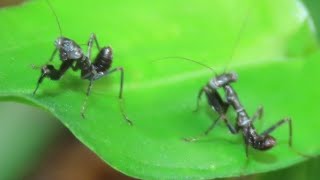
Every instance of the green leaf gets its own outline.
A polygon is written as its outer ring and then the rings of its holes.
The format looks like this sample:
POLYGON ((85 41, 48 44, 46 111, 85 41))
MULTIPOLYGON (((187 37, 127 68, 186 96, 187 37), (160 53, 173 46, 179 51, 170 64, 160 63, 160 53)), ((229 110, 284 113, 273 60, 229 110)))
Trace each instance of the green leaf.
MULTIPOLYGON (((39 106, 55 115, 85 144, 115 169, 131 176, 146 179, 203 179, 236 176, 268 171, 286 167, 306 159, 287 147, 288 131, 286 126, 277 129, 273 134, 278 140, 278 145, 270 151, 260 152, 251 149, 248 162, 245 156, 244 147, 241 135, 233 136, 222 123, 209 136, 200 142, 191 143, 183 142, 181 138, 194 136, 204 131, 217 115, 210 110, 204 99, 201 103, 201 110, 197 113, 192 113, 198 91, 212 76, 212 71, 186 61, 172 59, 154 63, 155 59, 171 56, 181 56, 195 59, 215 68, 219 73, 225 68, 235 70, 239 75, 239 80, 234 86, 249 114, 253 114, 259 105, 265 106, 264 124, 256 122, 259 133, 281 119, 288 116, 293 119, 294 143, 295 150, 308 155, 315 155, 319 153, 320 143, 313 141, 319 128, 317 100, 319 96, 317 84, 319 80, 318 68, 320 55, 316 52, 318 47, 314 33, 306 21, 308 17, 301 4, 286 0, 281 0, 276 3, 268 1, 235 1, 229 0, 177 1, 115 1, 107 2, 100 0, 84 2, 55 0, 51 2, 61 22, 63 35, 73 39, 81 44, 85 44, 91 32, 96 33, 100 44, 111 44, 114 50, 114 67, 123 66, 125 70, 124 107, 130 119, 135 123, 132 127, 126 124, 122 118, 117 97, 119 89, 119 74, 113 74, 95 82, 92 92, 88 100, 86 119, 81 119, 80 112, 88 82, 80 79, 78 72, 69 72, 59 81, 45 80, 41 85, 37 95, 31 96, 40 72, 31 68, 31 64, 42 65, 46 63, 54 49, 53 41, 59 34, 58 26, 53 15, 45 1, 32 2, 16 8, 0 10, 1 32, 0 57, 2 64, 0 68, 0 78, 2 86, 0 96, 13 101, 18 100, 39 106)), ((60 62, 57 57, 53 63, 57 68, 60 62)))
POLYGON ((319 176, 320 159, 319 157, 303 163, 301 163, 296 165, 282 170, 270 172, 271 173, 265 173, 252 176, 252 178, 245 178, 248 179, 262 180, 279 179, 285 179, 298 180, 303 179, 316 180, 320 177, 319 176))
MULTIPOLYGON (((312 19, 313 20, 312 23, 315 28, 318 29, 320 28, 320 14, 319 10, 320 2, 317 0, 304 0, 302 1, 306 4, 305 5, 309 12, 310 16, 312 19)), ((320 35, 319 32, 317 34, 318 40, 320 39, 320 35)))

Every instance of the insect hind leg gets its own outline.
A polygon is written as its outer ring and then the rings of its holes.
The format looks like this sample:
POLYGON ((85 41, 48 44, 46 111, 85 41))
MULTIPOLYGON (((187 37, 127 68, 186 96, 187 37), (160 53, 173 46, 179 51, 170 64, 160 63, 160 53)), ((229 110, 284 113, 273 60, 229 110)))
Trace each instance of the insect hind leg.
POLYGON ((292 122, 291 118, 285 118, 279 121, 275 124, 260 134, 263 136, 269 135, 272 132, 280 126, 286 123, 288 123, 289 129, 289 138, 288 143, 291 148, 292 146, 292 122))
POLYGON ((88 45, 87 56, 90 60, 91 58, 91 54, 93 45, 93 41, 94 41, 98 50, 100 51, 100 49, 101 49, 97 40, 97 38, 95 34, 96 33, 91 33, 90 37, 87 44, 88 45))
POLYGON ((197 136, 188 138, 183 138, 184 141, 191 142, 199 141, 200 139, 208 135, 209 133, 215 126, 220 119, 220 116, 215 120, 213 122, 205 132, 197 136))
MULTIPOLYGON (((92 79, 91 81, 90 79, 90 84, 89 84, 87 92, 87 96, 89 95, 91 90, 93 81, 94 81, 108 75, 112 74, 112 73, 120 71, 121 74, 120 79, 120 87, 119 98, 118 96, 120 103, 120 107, 121 113, 126 122, 130 125, 133 125, 132 121, 129 119, 124 109, 123 98, 123 91, 124 75, 124 71, 123 67, 116 67, 116 68, 109 70, 108 70, 104 72, 100 72, 94 75, 92 79)), ((86 99, 83 107, 82 110, 82 116, 85 116, 83 115, 86 103, 86 99)))
POLYGON ((209 134, 213 129, 220 119, 222 119, 225 123, 229 130, 232 134, 235 134, 239 132, 239 128, 232 126, 228 119, 227 119, 225 115, 220 115, 218 118, 213 121, 213 122, 205 132, 197 136, 189 138, 184 138, 182 139, 188 142, 193 142, 201 140, 201 139, 209 134))
POLYGON ((86 96, 86 97, 83 103, 81 110, 81 114, 82 118, 86 119, 85 118, 85 113, 87 105, 88 95, 89 97, 93 84, 93 79, 88 80, 90 81, 90 82, 87 89, 86 96))

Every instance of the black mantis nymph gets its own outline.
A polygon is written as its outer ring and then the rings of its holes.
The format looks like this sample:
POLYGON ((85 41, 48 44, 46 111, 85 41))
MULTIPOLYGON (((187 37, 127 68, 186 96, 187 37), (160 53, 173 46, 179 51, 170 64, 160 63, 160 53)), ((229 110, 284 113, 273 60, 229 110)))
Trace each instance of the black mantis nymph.
MULTIPOLYGON (((248 151, 249 145, 255 149, 260 150, 266 150, 270 149, 276 145, 276 139, 270 135, 270 134, 280 126, 288 123, 289 131, 288 145, 292 148, 292 123, 291 118, 286 118, 282 119, 261 133, 257 132, 253 124, 256 120, 261 118, 263 114, 263 106, 259 107, 255 114, 250 118, 246 110, 242 105, 235 90, 233 88, 231 84, 237 81, 238 76, 235 72, 231 72, 227 73, 225 72, 219 75, 216 74, 206 85, 202 87, 198 94, 197 101, 196 112, 199 108, 199 101, 203 94, 205 94, 208 102, 212 109, 214 111, 218 114, 218 118, 214 120, 205 132, 200 135, 196 137, 188 138, 184 138, 184 140, 190 142, 197 141, 211 132, 216 125, 219 120, 223 120, 229 130, 233 134, 237 134, 241 132, 245 143, 245 147, 246 157, 248 157, 248 151), (235 125, 232 125, 226 115, 231 106, 233 110, 237 116, 235 125), (225 96, 223 96, 219 93, 218 89, 223 89, 225 96)), ((214 71, 211 67, 194 60, 178 56, 173 57, 166 57, 160 59, 179 59, 193 62, 210 69, 214 71)), ((248 20, 249 14, 249 10, 248 13, 236 40, 235 45, 237 45, 241 34, 248 20)), ((232 51, 230 59, 232 59, 235 50, 235 46, 232 51)))
MULTIPOLYGON (((289 131, 288 144, 291 149, 292 145, 292 122, 291 118, 283 118, 273 125, 261 133, 257 132, 253 124, 257 119, 261 119, 263 114, 263 108, 261 105, 250 119, 249 115, 241 103, 235 90, 235 89, 230 85, 238 80, 238 74, 234 72, 225 72, 221 74, 216 74, 206 85, 201 88, 197 96, 197 100, 196 107, 194 111, 196 113, 199 109, 199 104, 201 97, 205 94, 207 101, 210 106, 212 110, 218 114, 218 116, 207 129, 203 133, 198 136, 193 137, 189 138, 183 138, 184 141, 190 142, 194 142, 199 140, 206 136, 213 130, 217 123, 221 120, 225 123, 227 127, 232 134, 237 134, 241 132, 245 143, 246 158, 249 154, 249 146, 262 151, 270 149, 276 145, 276 139, 270 135, 270 134, 280 126, 286 124, 288 124, 289 131), (231 106, 233 110, 236 114, 236 121, 235 125, 232 125, 227 116, 227 113, 231 106), (225 95, 226 96, 222 96, 218 90, 222 88, 225 95)), ((167 57, 159 59, 177 59, 189 61, 200 65, 213 70, 212 68, 200 62, 190 59, 182 57, 176 56, 174 57, 167 57)))
MULTIPOLYGON (((56 19, 59 29, 60 33, 60 37, 55 40, 55 48, 47 64, 41 67, 41 74, 38 80, 37 85, 33 93, 35 95, 40 85, 46 77, 52 80, 59 80, 65 73, 70 68, 74 71, 80 70, 81 74, 81 79, 89 80, 89 84, 86 93, 86 98, 82 106, 81 115, 84 119, 85 113, 87 99, 90 94, 94 81, 111 74, 115 72, 120 72, 120 81, 119 100, 123 99, 124 67, 117 67, 110 70, 113 58, 113 49, 109 46, 103 47, 101 48, 96 37, 94 33, 91 34, 87 44, 88 46, 87 50, 87 54, 85 55, 79 44, 78 44, 73 40, 63 36, 60 24, 57 16, 52 6, 48 0, 46 0, 47 3, 54 15, 56 19), (57 53, 59 53, 60 59, 62 62, 59 68, 57 70, 51 63, 57 53), (91 63, 91 54, 92 50, 94 43, 99 52, 91 63)), ((122 115, 125 120, 128 124, 132 125, 132 121, 128 118, 123 108, 122 101, 120 106, 122 115)))
POLYGON ((191 138, 187 138, 184 140, 191 141, 196 141, 200 139, 203 135, 208 135, 210 131, 214 128, 218 121, 221 120, 225 123, 229 130, 233 134, 238 134, 241 130, 245 145, 246 155, 248 158, 248 147, 250 146, 258 150, 266 150, 270 149, 276 145, 276 139, 270 135, 270 134, 280 126, 287 123, 289 128, 289 138, 288 143, 289 147, 292 147, 292 123, 291 118, 286 118, 282 119, 261 133, 257 133, 257 132, 253 124, 256 119, 260 119, 263 114, 263 108, 260 106, 253 116, 250 118, 246 110, 241 103, 236 92, 230 84, 237 81, 237 74, 233 72, 231 73, 224 73, 213 78, 200 90, 197 99, 197 106, 196 111, 198 110, 200 97, 205 93, 209 104, 215 112, 219 115, 217 119, 215 119, 210 127, 201 135, 197 137, 191 138), (226 115, 228 110, 230 106, 231 106, 237 115, 235 125, 231 124, 226 115), (219 88, 222 88, 225 94, 225 101, 218 91, 219 88))

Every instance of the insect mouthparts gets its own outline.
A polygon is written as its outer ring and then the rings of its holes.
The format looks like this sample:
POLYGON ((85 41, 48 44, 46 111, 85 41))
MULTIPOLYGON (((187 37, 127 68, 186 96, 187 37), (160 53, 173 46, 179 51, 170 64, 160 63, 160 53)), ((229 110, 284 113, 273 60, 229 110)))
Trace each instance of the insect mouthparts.
POLYGON ((238 79, 238 74, 235 72, 231 72, 232 79, 235 81, 238 79))

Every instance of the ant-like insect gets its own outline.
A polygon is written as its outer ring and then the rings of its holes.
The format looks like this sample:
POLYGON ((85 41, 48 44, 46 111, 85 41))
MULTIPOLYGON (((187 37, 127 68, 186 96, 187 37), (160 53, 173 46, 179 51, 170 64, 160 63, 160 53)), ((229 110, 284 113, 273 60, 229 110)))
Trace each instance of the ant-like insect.
MULTIPOLYGON (((120 71, 121 75, 120 86, 119 99, 122 100, 123 94, 124 71, 123 67, 117 67, 110 70, 113 58, 113 52, 111 46, 100 48, 95 34, 92 33, 90 37, 88 42, 88 46, 87 55, 84 54, 80 46, 74 41, 68 38, 62 36, 61 27, 57 16, 52 6, 48 0, 46 0, 57 21, 60 32, 60 37, 57 38, 55 42, 55 49, 52 54, 49 60, 49 63, 53 60, 58 50, 59 51, 60 59, 62 62, 59 69, 56 69, 52 64, 48 64, 44 65, 41 69, 41 74, 38 80, 37 85, 33 93, 35 95, 40 85, 46 77, 52 80, 59 80, 70 67, 74 71, 81 70, 81 78, 89 80, 89 85, 87 89, 86 95, 86 99, 83 104, 82 108, 81 115, 84 119, 84 112, 86 107, 86 103, 87 99, 90 94, 92 87, 94 81, 110 74, 116 72, 120 71), (92 63, 91 61, 91 53, 93 45, 93 40, 99 52, 92 63)), ((125 120, 132 126, 132 121, 128 119, 128 118, 121 104, 121 112, 125 120)))
MULTIPOLYGON (((281 120, 260 134, 257 133, 255 128, 253 124, 256 119, 261 119, 263 112, 263 108, 260 106, 252 118, 249 117, 245 109, 240 102, 240 101, 236 92, 230 84, 237 81, 238 76, 235 72, 229 73, 225 73, 225 70, 223 74, 217 75, 208 82, 199 92, 197 98, 197 105, 195 111, 199 110, 199 103, 201 96, 205 93, 208 103, 214 111, 218 113, 219 117, 215 120, 213 122, 205 132, 199 136, 191 138, 184 138, 184 140, 189 142, 198 140, 202 137, 208 135, 209 133, 215 126, 220 119, 222 119, 232 134, 236 134, 242 131, 242 132, 246 147, 246 157, 248 157, 248 147, 251 146, 258 150, 267 150, 275 146, 276 142, 275 138, 269 135, 272 132, 278 127, 285 123, 289 123, 289 146, 292 147, 292 123, 290 118, 285 118, 281 120), (231 105, 236 114, 237 114, 235 127, 231 124, 226 116, 228 110, 231 105), (224 91, 226 100, 222 97, 218 91, 221 87, 224 91)), ((175 58, 189 61, 193 62, 210 69, 214 71, 211 67, 194 60, 182 57, 177 56, 175 57, 166 57, 161 59, 175 58)), ((245 20, 243 25, 236 40, 235 45, 232 50, 230 59, 232 59, 235 49, 235 47, 240 39, 240 35, 244 28, 250 14, 248 13, 245 20)))
MULTIPOLYGON (((202 88, 201 89, 198 94, 197 101, 197 105, 195 111, 197 111, 199 107, 199 103, 201 96, 205 93, 209 104, 212 108, 215 111, 220 115, 212 124, 202 135, 208 135, 209 133, 215 126, 220 119, 222 119, 232 134, 236 134, 242 131, 246 147, 246 155, 248 158, 248 147, 251 146, 255 149, 260 150, 267 150, 272 148, 276 143, 275 138, 269 135, 272 132, 278 127, 285 123, 289 123, 289 146, 292 147, 292 123, 290 118, 285 118, 279 121, 275 124, 260 134, 257 133, 253 124, 256 119, 261 119, 263 112, 263 108, 259 107, 255 114, 250 118, 247 113, 245 109, 240 102, 238 96, 236 92, 230 84, 237 81, 237 74, 233 72, 234 73, 224 73, 215 77, 209 81, 207 85, 202 88), (234 110, 237 114, 236 123, 233 127, 227 118, 226 114, 230 105, 232 106, 234 110), (226 95, 226 100, 225 102, 217 90, 222 87, 226 95)), ((186 141, 195 141, 199 140, 201 136, 193 138, 185 138, 186 141)))
MULTIPOLYGON (((261 150, 266 150, 270 149, 276 145, 276 139, 270 135, 276 128, 288 122, 289 128, 289 139, 288 143, 290 148, 292 147, 292 122, 290 118, 285 118, 279 121, 266 130, 259 134, 257 133, 255 128, 253 124, 256 119, 261 119, 263 113, 263 109, 261 105, 251 118, 250 118, 241 103, 236 92, 230 84, 237 81, 238 76, 235 72, 223 73, 219 75, 216 74, 205 86, 201 88, 197 96, 197 100, 196 107, 194 112, 197 112, 199 108, 199 103, 201 98, 203 94, 205 94, 209 105, 211 106, 212 110, 218 113, 219 117, 215 119, 205 132, 200 135, 196 137, 187 138, 183 138, 184 141, 191 142, 198 141, 203 137, 208 135, 218 122, 218 121, 222 119, 232 134, 238 134, 241 130, 242 132, 246 147, 246 157, 248 157, 248 149, 251 145, 254 149, 261 150), (228 110, 231 105, 233 109, 237 114, 235 127, 232 125, 226 116, 228 110), (217 90, 221 88, 225 91, 225 100, 217 90)), ((183 57, 177 56, 172 57, 166 57, 157 60, 170 59, 174 58, 193 62, 214 71, 211 67, 194 60, 183 57)))

